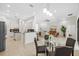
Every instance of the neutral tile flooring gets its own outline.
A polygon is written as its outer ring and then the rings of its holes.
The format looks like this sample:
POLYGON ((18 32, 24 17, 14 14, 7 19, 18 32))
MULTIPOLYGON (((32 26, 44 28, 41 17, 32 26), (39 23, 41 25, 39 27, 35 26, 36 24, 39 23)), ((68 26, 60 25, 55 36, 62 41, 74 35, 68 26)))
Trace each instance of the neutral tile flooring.
MULTIPOLYGON (((36 55, 35 52, 35 47, 34 43, 32 43, 24 45, 22 41, 23 40, 18 40, 14 41, 13 39, 9 38, 10 39, 6 39, 6 50, 2 52, 0 52, 0 56, 35 56, 36 55)), ((79 51, 75 51, 75 56, 78 56, 79 55, 79 51)), ((44 54, 40 54, 39 56, 44 56, 44 54)))
MULTIPOLYGON (((24 45, 22 41, 23 40, 16 40, 16 41, 11 38, 7 39, 6 40, 6 50, 2 52, 0 52, 0 56, 35 56, 36 54, 35 46, 34 42, 29 44, 24 45)), ((44 54, 40 54, 43 55, 44 57, 44 54)))

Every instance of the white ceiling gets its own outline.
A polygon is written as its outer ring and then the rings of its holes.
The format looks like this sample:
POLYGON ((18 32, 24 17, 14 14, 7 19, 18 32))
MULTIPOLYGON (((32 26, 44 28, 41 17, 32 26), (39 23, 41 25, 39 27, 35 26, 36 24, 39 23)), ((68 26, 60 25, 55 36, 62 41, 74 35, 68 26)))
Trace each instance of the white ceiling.
POLYGON ((52 3, 48 4, 44 3, 0 3, 0 15, 5 15, 9 17, 11 17, 15 16, 15 15, 19 17, 23 16, 28 17, 34 15, 39 15, 41 13, 40 17, 42 15, 43 16, 45 16, 41 14, 44 14, 42 12, 44 8, 46 8, 54 15, 51 17, 54 17, 58 19, 60 19, 68 16, 68 14, 72 14, 76 16, 79 12, 78 13, 79 8, 79 4, 77 3, 52 3))

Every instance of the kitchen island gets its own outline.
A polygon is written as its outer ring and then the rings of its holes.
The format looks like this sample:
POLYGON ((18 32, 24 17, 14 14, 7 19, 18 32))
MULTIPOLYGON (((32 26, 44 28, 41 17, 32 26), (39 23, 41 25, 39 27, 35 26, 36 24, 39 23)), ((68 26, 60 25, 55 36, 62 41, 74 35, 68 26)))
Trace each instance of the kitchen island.
POLYGON ((27 44, 34 42, 34 38, 37 37, 36 34, 36 32, 25 32, 24 35, 24 43, 27 44))

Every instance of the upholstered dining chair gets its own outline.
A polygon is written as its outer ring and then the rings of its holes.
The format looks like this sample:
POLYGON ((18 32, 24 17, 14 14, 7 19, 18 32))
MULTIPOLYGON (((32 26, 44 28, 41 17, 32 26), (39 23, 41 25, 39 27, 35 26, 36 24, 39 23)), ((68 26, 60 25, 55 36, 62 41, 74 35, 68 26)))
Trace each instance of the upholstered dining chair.
POLYGON ((48 53, 46 49, 46 46, 42 45, 44 46, 38 46, 38 44, 36 38, 34 38, 35 45, 36 49, 36 56, 38 56, 38 53, 48 53))
POLYGON ((73 48, 72 51, 72 56, 74 56, 74 48, 76 40, 75 40, 72 38, 67 38, 66 45, 67 46, 69 46, 73 48))
POLYGON ((62 46, 58 46, 55 48, 55 52, 52 52, 48 53, 48 56, 71 56, 72 51, 72 47, 66 46, 64 46, 60 47, 62 46))
POLYGON ((72 47, 67 46, 69 47, 65 46, 63 47, 56 47, 55 54, 55 56, 71 56, 72 51, 72 47))

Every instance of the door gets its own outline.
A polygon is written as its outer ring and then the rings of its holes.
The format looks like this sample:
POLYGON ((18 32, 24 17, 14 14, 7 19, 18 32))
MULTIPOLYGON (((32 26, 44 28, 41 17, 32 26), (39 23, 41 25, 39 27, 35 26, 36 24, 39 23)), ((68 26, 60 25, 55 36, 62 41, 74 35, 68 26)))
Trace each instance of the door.
POLYGON ((0 21, 0 51, 5 50, 5 43, 6 45, 5 38, 5 32, 6 34, 5 29, 5 22, 0 21))
POLYGON ((78 17, 77 26, 77 40, 79 46, 79 19, 78 17))

